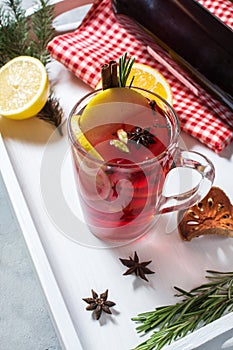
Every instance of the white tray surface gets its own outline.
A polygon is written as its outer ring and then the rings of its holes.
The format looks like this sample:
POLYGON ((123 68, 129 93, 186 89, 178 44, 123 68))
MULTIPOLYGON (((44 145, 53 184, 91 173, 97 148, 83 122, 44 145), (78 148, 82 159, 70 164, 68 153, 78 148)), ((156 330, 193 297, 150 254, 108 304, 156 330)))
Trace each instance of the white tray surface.
MULTIPOLYGON (((139 313, 153 309, 157 306, 176 302, 174 286, 189 290, 206 281, 204 277, 207 269, 223 271, 232 271, 233 239, 214 236, 202 237, 187 243, 181 240, 176 229, 176 214, 167 214, 159 218, 156 226, 140 241, 120 246, 109 246, 93 237, 88 231, 82 219, 79 206, 75 201, 76 195, 72 169, 65 128, 63 137, 50 125, 36 118, 19 122, 1 118, 0 129, 4 143, 0 147, 2 173, 23 232, 51 308, 58 330, 67 350, 79 349, 90 350, 110 349, 117 350, 130 350, 148 337, 138 335, 135 330, 136 324, 130 320, 139 313), (103 315, 99 322, 93 319, 91 313, 85 310, 86 305, 82 299, 91 295, 91 288, 100 293, 109 288, 109 299, 116 302, 116 306, 112 309, 114 315, 103 315), (119 257, 126 258, 133 255, 136 250, 141 260, 153 260, 149 267, 157 273, 149 276, 149 284, 133 276, 122 276, 125 268, 119 261, 119 257), (64 204, 69 215, 70 223, 66 216, 59 223, 53 220, 64 204), (53 167, 47 172, 45 165, 49 159, 53 159, 53 167), (78 232, 78 242, 69 238, 78 232), (46 173, 49 181, 44 181, 46 173), (62 312, 58 312, 60 303, 62 312), (72 345, 73 338, 76 345, 72 345)), ((56 83, 56 94, 59 98, 67 116, 75 102, 91 89, 76 78, 57 62, 50 64, 50 80, 56 83)), ((211 159, 216 168, 216 177, 214 185, 223 188, 233 203, 233 191, 231 182, 233 165, 232 145, 220 156, 216 154, 187 135, 182 134, 182 139, 187 148, 202 152, 211 159)), ((192 349, 233 327, 233 315, 232 313, 174 343, 166 348, 173 349, 192 349)))

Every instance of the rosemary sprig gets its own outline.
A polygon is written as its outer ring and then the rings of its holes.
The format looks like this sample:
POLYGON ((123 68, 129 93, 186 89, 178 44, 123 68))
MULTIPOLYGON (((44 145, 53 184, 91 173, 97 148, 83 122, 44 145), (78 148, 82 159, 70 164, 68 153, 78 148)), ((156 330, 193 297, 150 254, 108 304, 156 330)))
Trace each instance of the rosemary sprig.
POLYGON ((166 345, 177 339, 185 336, 199 327, 206 325, 219 318, 225 313, 233 310, 233 272, 221 272, 208 270, 209 276, 205 277, 210 281, 188 292, 178 287, 174 288, 179 292, 174 296, 183 297, 182 301, 175 304, 156 308, 154 311, 142 313, 132 319, 134 321, 142 323, 137 327, 137 331, 146 333, 150 331, 154 330, 150 338, 136 347, 135 350, 160 350, 166 345))
MULTIPOLYGON (((101 66, 102 90, 103 89, 104 90, 109 88, 116 87, 126 87, 126 83, 129 76, 135 60, 135 58, 130 58, 132 57, 127 58, 127 53, 124 54, 124 55, 119 58, 118 67, 116 61, 111 61, 101 66)), ((130 81, 129 88, 133 85, 132 84, 134 79, 134 75, 130 81)))
MULTIPOLYGON (((135 58, 130 58, 132 57, 127 58, 127 53, 126 53, 121 57, 119 59, 119 87, 124 87, 126 86, 126 82, 128 78, 133 65, 135 60, 135 58)), ((133 77, 129 85, 130 88, 132 84, 134 77, 133 77)))

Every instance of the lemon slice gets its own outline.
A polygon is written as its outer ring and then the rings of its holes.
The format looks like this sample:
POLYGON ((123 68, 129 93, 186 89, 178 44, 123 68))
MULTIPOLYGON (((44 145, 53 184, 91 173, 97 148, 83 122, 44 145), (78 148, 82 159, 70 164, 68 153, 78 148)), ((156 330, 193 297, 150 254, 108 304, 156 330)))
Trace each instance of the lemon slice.
POLYGON ((77 139, 81 145, 91 156, 100 160, 104 160, 103 159, 101 156, 95 149, 87 139, 81 130, 79 126, 78 120, 79 116, 77 115, 73 115, 71 118, 71 128, 74 135, 77 139))
POLYGON ((84 133, 91 128, 100 125, 105 125, 109 123, 109 128, 111 128, 111 123, 116 121, 119 123, 125 121, 129 113, 134 114, 134 110, 137 110, 138 106, 149 108, 148 102, 146 98, 140 93, 132 89, 126 88, 119 88, 110 88, 102 91, 95 95, 85 108, 80 118, 80 127, 84 133), (130 112, 127 108, 127 105, 130 106, 130 112), (115 106, 118 105, 118 108, 115 106))
POLYGON ((92 99, 88 104, 85 109, 84 114, 90 108, 98 104, 117 102, 122 102, 120 103, 128 102, 132 103, 145 105, 147 102, 144 96, 140 93, 134 90, 126 88, 121 88, 117 87, 119 88, 111 88, 104 90, 92 98, 92 99))
POLYGON ((49 82, 47 73, 45 68, 41 61, 30 56, 20 56, 11 60, 0 69, 0 115, 12 119, 25 119, 36 115, 44 106, 48 98, 49 92, 49 82))
MULTIPOLYGON (((147 65, 139 63, 134 63, 128 78, 126 85, 129 85, 134 75, 133 85, 148 90, 157 94, 166 100, 171 106, 173 101, 172 94, 170 86, 168 82, 162 74, 153 68, 147 65)), ((96 89, 102 87, 102 83, 101 81, 97 84, 96 89)))

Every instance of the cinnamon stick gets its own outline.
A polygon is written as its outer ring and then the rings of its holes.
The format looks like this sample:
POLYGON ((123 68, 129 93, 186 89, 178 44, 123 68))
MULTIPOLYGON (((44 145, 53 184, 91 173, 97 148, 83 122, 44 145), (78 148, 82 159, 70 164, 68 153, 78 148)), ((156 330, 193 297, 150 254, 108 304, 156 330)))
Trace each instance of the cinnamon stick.
POLYGON ((104 90, 110 87, 111 87, 111 68, 109 64, 105 64, 101 66, 101 73, 102 85, 102 89, 104 90))
POLYGON ((108 88, 114 87, 118 87, 119 86, 117 72, 117 65, 116 61, 110 61, 109 64, 105 64, 101 66, 101 71, 102 85, 102 89, 104 90, 108 88))
POLYGON ((111 73, 111 87, 117 87, 119 86, 117 72, 117 65, 116 61, 110 61, 111 73))

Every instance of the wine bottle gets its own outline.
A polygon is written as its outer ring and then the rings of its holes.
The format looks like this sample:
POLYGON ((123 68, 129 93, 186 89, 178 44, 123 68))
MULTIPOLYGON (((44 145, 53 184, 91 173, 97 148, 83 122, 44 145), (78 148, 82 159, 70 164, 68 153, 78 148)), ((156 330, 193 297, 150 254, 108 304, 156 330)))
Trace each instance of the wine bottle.
POLYGON ((233 31, 203 6, 194 0, 112 0, 113 9, 119 20, 122 14, 125 22, 125 16, 137 23, 147 33, 176 61, 189 76, 202 86, 207 91, 233 111, 233 31))

